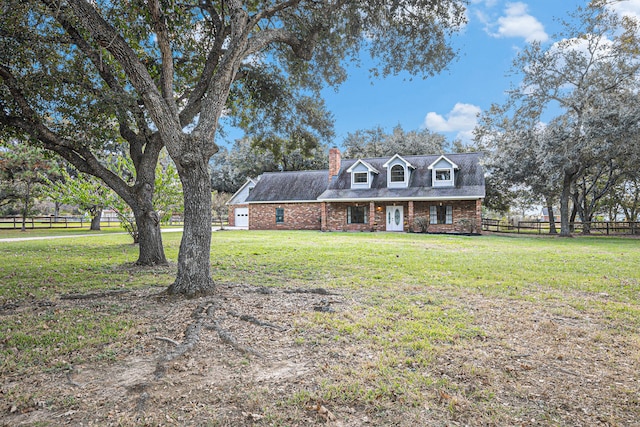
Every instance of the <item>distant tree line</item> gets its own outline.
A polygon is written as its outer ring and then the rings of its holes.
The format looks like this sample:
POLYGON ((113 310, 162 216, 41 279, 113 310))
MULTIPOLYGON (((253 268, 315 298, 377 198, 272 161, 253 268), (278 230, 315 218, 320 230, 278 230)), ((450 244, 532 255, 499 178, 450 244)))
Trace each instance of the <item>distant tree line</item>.
POLYGON ((640 142, 640 46, 638 21, 627 17, 622 18, 610 12, 603 2, 594 2, 589 7, 578 8, 574 15, 576 25, 565 23, 558 42, 546 48, 536 41, 521 52, 514 64, 514 73, 522 75, 522 81, 510 91, 507 103, 494 106, 481 117, 480 124, 476 129, 476 145, 488 153, 486 164, 488 192, 491 196, 485 201, 487 206, 502 212, 515 205, 538 203, 549 208, 551 233, 556 233, 554 225, 557 212, 552 208, 559 206, 560 234, 567 237, 571 232, 571 223, 578 219, 584 223, 583 232, 589 234, 589 223, 599 214, 606 213, 610 220, 622 213, 628 221, 638 221, 640 192, 640 142))

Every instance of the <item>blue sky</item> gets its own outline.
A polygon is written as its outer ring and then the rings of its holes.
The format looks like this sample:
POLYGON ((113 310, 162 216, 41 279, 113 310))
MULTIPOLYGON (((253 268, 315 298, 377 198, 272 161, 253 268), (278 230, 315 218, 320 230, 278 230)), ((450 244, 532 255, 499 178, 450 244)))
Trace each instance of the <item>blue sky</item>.
MULTIPOLYGON (((349 78, 336 90, 327 87, 322 93, 328 110, 332 112, 335 120, 335 137, 331 144, 340 147, 348 133, 380 126, 389 133, 398 124, 406 131, 424 129, 444 134, 451 142, 457 138, 467 143, 471 140, 478 113, 490 107, 492 103, 502 103, 506 100, 505 91, 520 82, 516 76, 508 76, 517 53, 532 41, 537 40, 549 46, 557 41, 554 37, 562 28, 558 21, 569 19, 569 13, 587 4, 589 0, 469 0, 467 12, 468 24, 452 38, 452 44, 459 54, 444 72, 426 79, 412 78, 406 74, 374 79, 369 78, 368 66, 365 60, 360 68, 348 68, 349 78)), ((615 2, 614 8, 619 13, 640 17, 640 0, 609 0, 615 2)), ((242 136, 240 132, 228 128, 227 142, 242 136)))
MULTIPOLYGON (((536 0, 516 1, 494 0, 470 0, 467 13, 468 23, 462 32, 453 37, 453 46, 459 50, 458 57, 450 64, 449 69, 436 76, 423 80, 419 78, 411 81, 407 75, 370 80, 366 65, 349 69, 349 78, 337 90, 327 89, 322 92, 328 108, 334 115, 336 136, 332 144, 340 146, 348 133, 361 129, 367 129, 380 125, 389 133, 399 123, 406 131, 427 128, 432 131, 444 134, 450 140, 457 138, 469 140, 478 112, 489 108, 491 104, 505 102, 505 92, 513 84, 518 84, 518 79, 507 75, 518 52, 530 42, 536 40, 550 44, 556 41, 553 36, 562 29, 557 19, 568 19, 568 13, 587 4, 587 0, 536 0)), ((619 12, 640 15, 640 0, 623 0, 615 6, 619 12)))

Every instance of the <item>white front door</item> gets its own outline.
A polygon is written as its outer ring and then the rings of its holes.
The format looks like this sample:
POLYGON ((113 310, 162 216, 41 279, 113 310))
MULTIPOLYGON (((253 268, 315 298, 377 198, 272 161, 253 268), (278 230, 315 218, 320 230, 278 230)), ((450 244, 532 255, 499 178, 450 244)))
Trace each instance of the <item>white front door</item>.
POLYGON ((403 206, 386 206, 386 231, 404 231, 403 216, 403 206))
POLYGON ((235 208, 235 226, 240 227, 248 227, 249 223, 248 212, 248 208, 244 207, 245 208, 235 208))

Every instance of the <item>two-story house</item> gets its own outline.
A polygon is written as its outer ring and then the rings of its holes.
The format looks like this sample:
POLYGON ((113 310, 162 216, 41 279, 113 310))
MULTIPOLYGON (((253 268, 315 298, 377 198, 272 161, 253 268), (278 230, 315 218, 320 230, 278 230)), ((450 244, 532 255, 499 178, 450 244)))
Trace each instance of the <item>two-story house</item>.
POLYGON ((480 161, 481 154, 473 153, 438 155, 405 156, 395 155, 391 157, 379 158, 342 160, 339 149, 331 148, 329 170, 319 171, 268 173, 262 174, 245 198, 234 195, 230 204, 230 219, 235 216, 236 206, 247 207, 249 229, 299 229, 331 231, 406 231, 414 228, 414 221, 419 217, 428 225, 428 232, 478 232, 481 228, 481 206, 485 193, 484 176, 480 161))

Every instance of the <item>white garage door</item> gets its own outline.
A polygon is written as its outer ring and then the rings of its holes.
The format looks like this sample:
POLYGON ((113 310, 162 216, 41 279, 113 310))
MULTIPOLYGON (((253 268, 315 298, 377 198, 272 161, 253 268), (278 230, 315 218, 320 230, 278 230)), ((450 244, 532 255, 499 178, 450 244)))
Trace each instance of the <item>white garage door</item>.
POLYGON ((248 227, 249 223, 248 218, 248 208, 244 207, 245 208, 235 208, 235 226, 240 227, 248 227))

